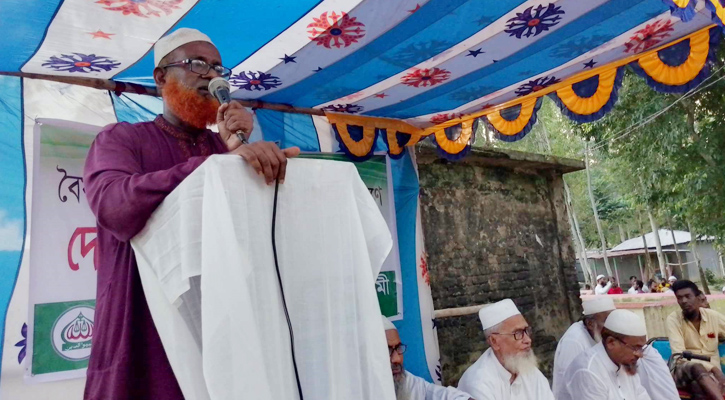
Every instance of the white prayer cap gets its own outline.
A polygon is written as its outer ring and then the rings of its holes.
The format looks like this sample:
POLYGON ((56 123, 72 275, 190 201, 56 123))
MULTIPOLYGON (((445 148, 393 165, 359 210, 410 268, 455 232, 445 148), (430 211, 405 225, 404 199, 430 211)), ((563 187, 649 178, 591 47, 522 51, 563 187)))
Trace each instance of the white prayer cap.
POLYGON ((603 312, 615 310, 616 308, 612 298, 608 296, 598 296, 593 299, 585 300, 582 302, 583 310, 583 315, 591 315, 603 312))
POLYGON ((678 279, 674 276, 670 276, 668 279, 668 281, 675 281, 678 279))
POLYGON ((396 330, 397 332, 397 328, 395 326, 387 317, 383 316, 382 315, 382 319, 385 332, 386 331, 391 330, 396 330))
POLYGON ((156 42, 154 46, 154 60, 155 66, 158 66, 161 60, 167 55, 176 49, 185 44, 198 41, 207 42, 213 45, 211 39, 203 33, 195 29, 185 28, 181 28, 168 35, 163 37, 156 42))
POLYGON ((597 276, 596 279, 597 281, 601 279, 605 278, 605 276, 601 274, 597 276))
POLYGON ((608 317, 604 325, 605 328, 613 332, 628 336, 646 336, 647 334, 646 326, 642 318, 641 318, 636 314, 628 310, 619 309, 611 312, 608 317))
POLYGON ((511 299, 505 299, 490 305, 486 306, 479 311, 479 316, 484 330, 488 329, 504 321, 509 318, 520 314, 519 310, 511 299))

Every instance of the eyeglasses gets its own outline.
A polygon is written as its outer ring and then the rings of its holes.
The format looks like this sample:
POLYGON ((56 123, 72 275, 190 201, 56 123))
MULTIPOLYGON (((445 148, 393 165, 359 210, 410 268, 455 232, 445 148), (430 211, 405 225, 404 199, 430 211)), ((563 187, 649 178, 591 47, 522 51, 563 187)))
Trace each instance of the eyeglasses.
POLYGON ((392 347, 388 346, 389 352, 389 354, 392 358, 393 353, 396 352, 401 355, 404 354, 407 348, 408 347, 404 344, 401 343, 396 346, 392 347))
POLYGON ((629 345, 630 344, 625 343, 622 339, 614 337, 614 338, 630 350, 635 354, 640 354, 641 356, 645 352, 649 345, 646 345, 642 347, 629 345))
POLYGON ((200 75, 206 75, 212 69, 223 78, 227 78, 231 75, 232 71, 228 68, 221 65, 211 65, 201 60, 195 59, 184 59, 184 60, 165 65, 164 68, 177 66, 181 66, 190 65, 190 71, 200 75))
POLYGON ((531 339, 532 335, 533 332, 531 327, 527 327, 527 328, 514 331, 513 333, 493 333, 491 334, 500 335, 504 335, 513 336, 515 340, 522 340, 525 333, 531 339))

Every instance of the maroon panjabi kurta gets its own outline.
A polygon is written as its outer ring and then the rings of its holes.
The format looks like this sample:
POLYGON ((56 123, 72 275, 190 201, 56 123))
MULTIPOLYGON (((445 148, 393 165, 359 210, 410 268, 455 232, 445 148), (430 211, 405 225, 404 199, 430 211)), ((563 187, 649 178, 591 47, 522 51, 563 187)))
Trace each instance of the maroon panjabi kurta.
POLYGON ((96 138, 88 154, 84 172, 85 189, 89 204, 97 219, 98 235, 98 272, 95 328, 84 398, 88 400, 179 400, 183 397, 164 350, 147 305, 130 239, 142 229, 153 212, 170 192, 211 154, 228 152, 220 136, 208 130, 196 136, 182 132, 159 115, 155 121, 134 124, 122 123, 107 126, 96 138))

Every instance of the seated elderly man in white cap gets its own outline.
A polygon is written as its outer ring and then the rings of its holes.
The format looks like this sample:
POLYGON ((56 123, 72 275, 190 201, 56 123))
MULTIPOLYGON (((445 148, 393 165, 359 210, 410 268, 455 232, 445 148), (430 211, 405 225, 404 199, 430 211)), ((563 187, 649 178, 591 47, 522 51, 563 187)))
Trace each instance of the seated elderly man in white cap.
POLYGON ((459 382, 458 388, 470 394, 478 400, 553 400, 554 398, 547 380, 537 367, 537 361, 531 347, 531 329, 511 299, 506 299, 480 309, 479 315, 486 339, 490 346, 478 360, 464 373, 459 382))
POLYGON ((580 355, 570 364, 565 373, 567 391, 558 396, 556 400, 652 400, 640 381, 637 371, 637 362, 643 355, 643 348, 646 344, 646 328, 643 320, 631 311, 625 310, 613 310, 607 318, 602 331, 602 341, 590 349, 580 355))
POLYGON ((406 348, 400 339, 397 329, 393 323, 383 316, 382 318, 389 350, 391 365, 397 400, 472 400, 470 395, 452 387, 443 387, 428 382, 423 379, 412 374, 406 370, 403 365, 403 354, 406 348))
POLYGON ((555 398, 559 398, 560 394, 566 392, 566 380, 565 373, 570 363, 580 354, 593 347, 601 341, 601 333, 605 322, 609 314, 616 309, 612 298, 608 296, 600 296, 593 299, 582 301, 584 315, 582 320, 571 325, 559 341, 557 347, 554 360, 553 377, 553 391, 555 398))
POLYGON ((596 279, 597 280, 597 284, 594 290, 595 295, 606 295, 612 287, 612 281, 608 279, 603 275, 598 275, 596 279))

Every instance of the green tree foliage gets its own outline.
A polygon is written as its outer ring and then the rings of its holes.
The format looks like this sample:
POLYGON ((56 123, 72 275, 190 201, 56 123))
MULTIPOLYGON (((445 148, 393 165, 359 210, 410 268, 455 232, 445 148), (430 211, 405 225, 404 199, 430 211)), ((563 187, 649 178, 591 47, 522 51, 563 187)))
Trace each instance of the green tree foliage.
MULTIPOLYGON (((616 106, 606 117, 594 123, 578 125, 561 115, 553 102, 546 98, 538 115, 539 121, 526 138, 516 143, 505 143, 497 141, 477 141, 478 145, 549 154, 560 157, 583 158, 583 140, 590 140, 590 165, 598 210, 606 231, 609 246, 619 243, 619 225, 632 236, 641 234, 637 215, 642 215, 645 232, 650 231, 645 211, 647 207, 651 208, 661 225, 666 227, 668 218, 676 225, 672 228, 685 229, 689 221, 698 234, 715 236, 722 247, 725 239, 725 81, 722 68, 724 51, 720 51, 719 63, 711 77, 694 90, 699 91, 683 99, 681 94, 668 95, 656 92, 630 70, 626 73, 616 106), (551 151, 546 144, 546 136, 551 146, 551 151)), ((565 176, 572 190, 574 204, 587 245, 596 248, 599 242, 586 189, 586 177, 582 171, 565 176)))

